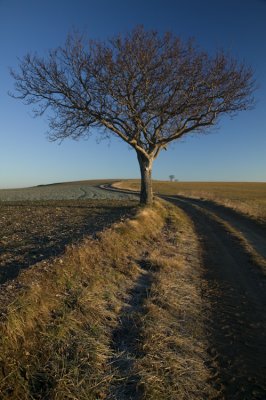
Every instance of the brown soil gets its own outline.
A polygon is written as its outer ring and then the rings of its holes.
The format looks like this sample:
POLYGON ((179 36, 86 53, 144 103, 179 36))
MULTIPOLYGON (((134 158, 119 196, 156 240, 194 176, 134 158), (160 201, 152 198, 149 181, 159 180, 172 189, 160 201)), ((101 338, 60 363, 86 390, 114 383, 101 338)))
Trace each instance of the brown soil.
MULTIPOLYGON (((266 400, 266 275, 260 261, 264 259, 266 246, 266 228, 235 212, 211 202, 171 196, 170 201, 185 211, 191 218, 200 241, 202 265, 201 293, 204 302, 202 314, 205 318, 209 357, 206 365, 211 373, 210 385, 219 393, 215 398, 221 400, 266 400), (254 250, 261 258, 252 257, 250 249, 254 250)), ((75 202, 15 203, 0 204, 0 283, 4 283, 17 276, 21 269, 34 265, 38 261, 63 253, 66 245, 77 242, 82 239, 84 235, 93 234, 132 211, 132 203, 79 201, 75 202)), ((132 282, 125 304, 119 315, 119 322, 113 331, 111 342, 113 357, 112 361, 114 380, 109 398, 124 399, 131 399, 145 398, 140 385, 140 375, 131 373, 135 371, 134 364, 142 356, 139 352, 142 336, 138 318, 145 320, 147 303, 153 282, 153 272, 146 266, 144 256, 137 268, 138 272, 132 282)), ((192 235, 186 241, 189 247, 187 257, 190 267, 194 265, 189 256, 193 239, 192 235)), ((205 397, 200 394, 198 400, 213 399, 210 395, 205 397)), ((6 295, 4 291, 0 296, 1 304, 6 295)), ((174 363, 179 355, 179 348, 174 355, 174 363)), ((181 233, 179 238, 180 242, 186 236, 181 233)), ((192 291, 186 290, 190 297, 192 291)), ((198 341, 202 339, 199 334, 198 341)))
POLYGON ((0 202, 0 285, 16 277, 21 270, 29 267, 42 260, 45 260, 63 253, 67 245, 76 243, 82 240, 84 236, 93 235, 120 219, 131 214, 135 203, 127 201, 116 201, 108 200, 104 201, 83 200, 71 201, 64 201, 0 202))
POLYGON ((202 295, 210 306, 209 312, 206 321, 206 328, 208 333, 210 360, 209 367, 213 374, 212 384, 221 392, 216 399, 253 400, 266 399, 266 280, 262 266, 255 262, 251 257, 239 235, 234 235, 230 227, 244 237, 246 242, 263 257, 266 250, 266 229, 245 217, 223 207, 215 205, 210 202, 177 197, 172 197, 171 202, 182 208, 191 218, 199 236, 202 248, 202 261, 205 273, 202 285, 202 295))
POLYGON ((243 236, 250 244, 254 250, 266 259, 266 223, 254 220, 245 215, 241 214, 234 210, 215 203, 211 201, 205 200, 193 199, 189 199, 190 203, 196 206, 198 206, 213 213, 227 222, 243 236))

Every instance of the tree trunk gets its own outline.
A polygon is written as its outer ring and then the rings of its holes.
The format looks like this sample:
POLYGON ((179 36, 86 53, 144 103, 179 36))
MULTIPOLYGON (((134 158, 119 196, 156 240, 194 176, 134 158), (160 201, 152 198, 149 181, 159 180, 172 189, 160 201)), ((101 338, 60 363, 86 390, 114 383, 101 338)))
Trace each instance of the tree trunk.
POLYGON ((152 204, 153 200, 152 186, 152 182, 151 177, 153 160, 151 157, 150 159, 146 157, 141 153, 137 151, 137 155, 140 167, 141 177, 141 183, 140 200, 140 204, 144 205, 148 205, 152 204))

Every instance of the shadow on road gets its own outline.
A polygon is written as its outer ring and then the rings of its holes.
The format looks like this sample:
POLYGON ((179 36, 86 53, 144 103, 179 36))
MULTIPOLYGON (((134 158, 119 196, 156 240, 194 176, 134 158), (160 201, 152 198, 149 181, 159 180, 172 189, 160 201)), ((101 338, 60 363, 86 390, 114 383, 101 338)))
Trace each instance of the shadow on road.
POLYGON ((202 295, 210 306, 209 315, 206 321, 209 345, 209 352, 211 361, 209 365, 213 376, 213 385, 221 392, 219 399, 250 400, 266 400, 266 317, 265 313, 266 303, 266 278, 260 271, 259 266, 251 263, 250 258, 237 239, 213 218, 196 207, 194 201, 174 198, 171 202, 183 209, 190 217, 193 222, 201 243, 202 251, 202 261, 204 272, 202 291, 202 295))

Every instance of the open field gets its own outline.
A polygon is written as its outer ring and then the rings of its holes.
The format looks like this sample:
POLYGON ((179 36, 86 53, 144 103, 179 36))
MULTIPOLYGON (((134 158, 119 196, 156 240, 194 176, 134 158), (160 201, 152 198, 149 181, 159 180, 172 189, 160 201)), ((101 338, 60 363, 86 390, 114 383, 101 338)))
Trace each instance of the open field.
POLYGON ((140 210, 135 218, 118 223, 98 235, 95 239, 87 237, 79 246, 69 246, 65 254, 48 262, 41 261, 33 268, 23 271, 15 282, 2 286, 1 296, 4 300, 0 307, 0 385, 1 399, 93 399, 163 399, 166 393, 168 399, 188 399, 210 398, 216 391, 208 381, 212 376, 205 364, 208 360, 207 345, 203 324, 204 310, 200 294, 199 278, 201 271, 198 259, 198 246, 195 234, 184 214, 173 207, 157 204, 155 208, 140 210), (190 242, 190 259, 187 259, 188 238, 190 242))
POLYGON ((82 240, 84 236, 95 233, 110 225, 115 221, 131 213, 133 208, 136 203, 132 201, 118 200, 77 200, 52 201, 48 201, 0 202, 0 229, 1 233, 0 242, 0 284, 16 276, 22 268, 26 268, 34 264, 38 261, 63 253, 66 245, 76 243, 82 240))
MULTIPOLYGON (((166 195, 179 195, 187 197, 210 200, 234 209, 243 213, 264 221, 266 221, 266 183, 233 182, 173 182, 159 181, 153 180, 153 188, 155 193, 166 195)), ((140 185, 139 180, 125 180, 118 183, 114 183, 115 187, 128 189, 139 190, 140 185)))
POLYGON ((112 180, 94 180, 90 181, 85 181, 61 183, 52 184, 20 189, 0 189, 0 201, 34 201, 57 200, 79 200, 92 199, 101 200, 108 199, 112 200, 135 199, 134 195, 120 194, 115 194, 111 192, 106 192, 98 188, 97 186, 104 183, 110 183, 115 182, 112 180))
MULTIPOLYGON (((49 185, 46 196, 68 196, 69 192, 76 196, 75 200, 4 201, 0 202, 0 338, 0 400, 62 400, 68 399, 91 400, 229 400, 266 400, 265 374, 266 366, 266 226, 241 213, 212 201, 173 195, 169 188, 170 183, 156 183, 167 193, 172 194, 167 201, 157 199, 153 207, 138 208, 137 197, 93 187, 96 181, 49 185), (79 197, 81 186, 87 195, 100 193, 105 199, 79 197)), ((227 189, 218 184, 218 191, 225 194, 227 189)), ((102 180, 96 184, 110 183, 102 180)))

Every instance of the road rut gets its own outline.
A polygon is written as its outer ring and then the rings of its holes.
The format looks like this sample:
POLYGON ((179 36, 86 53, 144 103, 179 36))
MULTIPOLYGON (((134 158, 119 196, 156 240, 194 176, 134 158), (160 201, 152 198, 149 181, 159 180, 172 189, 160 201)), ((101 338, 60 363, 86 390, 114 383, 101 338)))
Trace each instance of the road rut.
POLYGON ((190 217, 193 222, 201 243, 204 273, 202 287, 202 295, 209 307, 208 316, 206 320, 206 328, 209 344, 210 363, 209 364, 213 377, 212 383, 220 392, 219 399, 250 400, 262 400, 266 398, 266 278, 262 271, 264 267, 254 261, 238 236, 234 234, 230 227, 236 231, 240 231, 249 245, 259 253, 263 259, 266 249, 266 235, 264 226, 256 225, 253 221, 223 207, 214 205, 209 202, 173 197, 170 201, 185 211, 190 217))

